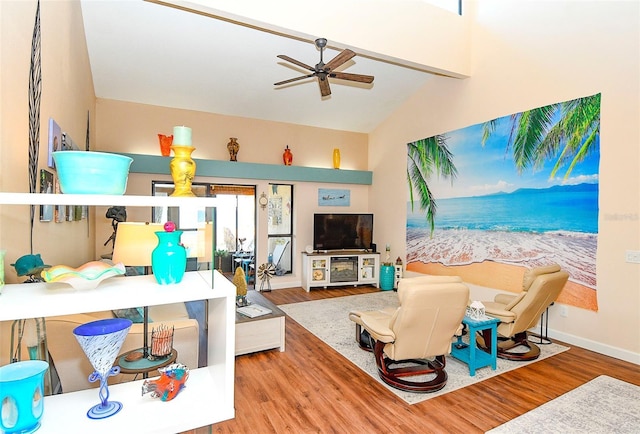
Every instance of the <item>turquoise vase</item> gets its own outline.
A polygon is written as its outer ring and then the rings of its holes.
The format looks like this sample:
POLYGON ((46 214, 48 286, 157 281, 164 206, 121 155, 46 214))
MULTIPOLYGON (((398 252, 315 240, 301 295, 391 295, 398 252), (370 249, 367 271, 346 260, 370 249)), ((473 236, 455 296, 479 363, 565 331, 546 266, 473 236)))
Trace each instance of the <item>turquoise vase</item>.
POLYGON ((13 362, 0 368, 0 433, 31 433, 39 428, 44 409, 44 376, 49 366, 48 362, 37 360, 13 362))
POLYGON ((159 240, 158 245, 152 252, 152 271, 158 283, 164 285, 178 283, 182 281, 186 268, 186 249, 180 243, 180 238, 183 231, 174 231, 170 232, 162 231, 155 232, 159 240))
POLYGON ((394 278, 395 270, 394 266, 386 265, 382 265, 380 272, 380 289, 385 290, 392 290, 394 287, 394 278))

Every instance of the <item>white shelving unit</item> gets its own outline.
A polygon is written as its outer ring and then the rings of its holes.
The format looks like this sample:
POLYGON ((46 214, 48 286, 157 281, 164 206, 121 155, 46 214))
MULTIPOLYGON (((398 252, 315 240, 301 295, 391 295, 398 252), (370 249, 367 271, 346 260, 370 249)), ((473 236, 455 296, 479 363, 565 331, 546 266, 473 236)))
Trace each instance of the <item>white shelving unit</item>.
MULTIPOLYGON (((158 285, 153 276, 115 277, 104 281, 94 290, 75 290, 71 287, 42 283, 5 285, 0 301, 0 321, 73 314, 131 307, 160 305, 189 301, 206 300, 208 327, 208 366, 191 370, 186 388, 171 402, 163 402, 148 395, 141 396, 141 388, 143 380, 109 386, 110 398, 123 403, 123 409, 117 414, 104 420, 90 420, 86 415, 87 409, 99 401, 97 388, 45 397, 44 412, 39 433, 133 432, 138 433, 178 433, 234 418, 235 286, 216 271, 187 272, 179 285, 158 285)), ((213 206, 211 199, 131 196, 67 195, 0 193, 0 205, 38 205, 43 204, 109 206, 117 205, 134 206, 213 206)))
POLYGON ((307 292, 314 287, 342 286, 347 285, 372 285, 377 287, 379 283, 380 253, 353 251, 339 251, 341 252, 313 253, 302 252, 302 286, 307 292), (341 278, 337 279, 336 275, 350 272, 351 277, 347 279, 341 278))

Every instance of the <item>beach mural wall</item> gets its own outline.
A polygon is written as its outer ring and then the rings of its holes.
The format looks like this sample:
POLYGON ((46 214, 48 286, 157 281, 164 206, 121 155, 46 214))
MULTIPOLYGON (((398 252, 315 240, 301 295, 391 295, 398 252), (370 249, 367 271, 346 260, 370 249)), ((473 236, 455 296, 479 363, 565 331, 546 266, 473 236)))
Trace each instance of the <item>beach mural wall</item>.
POLYGON ((457 274, 470 283, 518 292, 526 268, 557 263, 570 273, 570 279, 557 302, 597 311, 596 282, 596 258, 598 227, 598 198, 600 93, 529 110, 409 143, 407 172, 408 196, 406 232, 407 270, 433 274, 457 274))

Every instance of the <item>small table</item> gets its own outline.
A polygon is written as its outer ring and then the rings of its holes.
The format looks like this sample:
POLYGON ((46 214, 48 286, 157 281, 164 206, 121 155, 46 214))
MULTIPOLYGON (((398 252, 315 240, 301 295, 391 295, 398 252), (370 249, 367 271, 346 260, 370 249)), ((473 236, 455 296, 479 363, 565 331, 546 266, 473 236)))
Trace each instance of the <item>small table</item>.
POLYGON ((456 342, 452 344, 451 353, 452 356, 468 364, 470 372, 470 376, 475 376, 476 369, 490 365, 494 371, 497 367, 497 325, 501 320, 491 317, 481 320, 477 320, 464 316, 462 323, 467 325, 468 329, 470 344, 463 343, 461 335, 456 342), (477 347, 475 337, 478 331, 491 330, 491 355, 477 347))
POLYGON ((174 362, 177 358, 177 351, 173 348, 169 356, 152 360, 143 357, 137 360, 131 361, 125 360, 125 357, 130 354, 136 352, 142 352, 142 348, 138 349, 127 352, 117 357, 116 363, 120 368, 120 373, 131 374, 143 374, 143 378, 148 378, 149 371, 150 372, 166 366, 174 362))
POLYGON ((257 291, 250 289, 247 293, 247 299, 252 303, 258 304, 271 310, 270 314, 265 315, 253 318, 246 317, 236 312, 235 345, 235 356, 266 350, 277 348, 282 352, 285 352, 285 313, 274 304, 257 291))

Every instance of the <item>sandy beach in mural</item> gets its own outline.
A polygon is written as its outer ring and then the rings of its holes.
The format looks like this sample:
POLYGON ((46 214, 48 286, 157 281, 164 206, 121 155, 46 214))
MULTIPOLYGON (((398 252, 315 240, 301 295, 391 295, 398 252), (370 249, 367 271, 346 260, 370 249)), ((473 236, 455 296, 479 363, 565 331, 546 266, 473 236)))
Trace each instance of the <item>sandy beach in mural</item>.
POLYGON ((597 311, 595 260, 598 235, 568 232, 552 232, 542 233, 470 230, 460 229, 436 230, 431 239, 426 228, 407 228, 407 270, 431 274, 451 274, 460 275, 464 280, 478 285, 516 292, 519 291, 525 269, 556 262, 570 274, 570 279, 557 302, 597 311))

